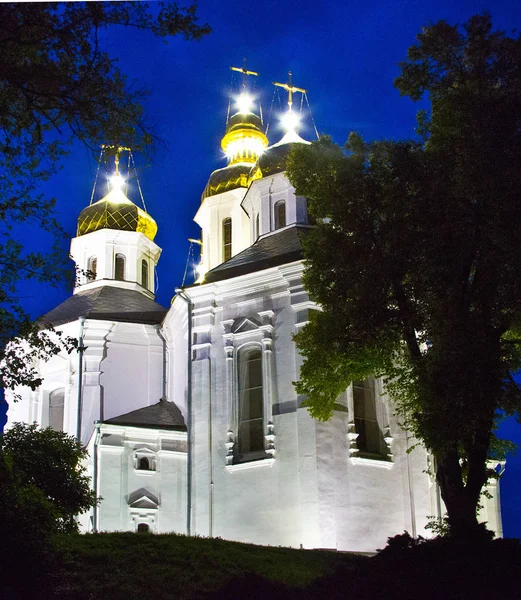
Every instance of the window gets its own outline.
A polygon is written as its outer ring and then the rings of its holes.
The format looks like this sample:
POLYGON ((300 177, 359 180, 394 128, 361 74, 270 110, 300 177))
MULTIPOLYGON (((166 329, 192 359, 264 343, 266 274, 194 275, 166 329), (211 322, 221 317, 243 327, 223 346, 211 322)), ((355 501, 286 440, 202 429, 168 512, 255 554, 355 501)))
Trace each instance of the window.
POLYGON ((374 379, 369 378, 364 381, 357 381, 353 382, 353 400, 355 423, 355 429, 358 436, 356 440, 358 449, 361 455, 365 454, 380 455, 385 454, 385 442, 377 420, 375 388, 375 384, 374 379))
POLYGON ((279 201, 275 203, 274 208, 275 226, 275 230, 286 226, 286 210, 285 201, 279 201))
POLYGON ((239 395, 238 402, 238 436, 237 459, 242 460, 252 460, 265 457, 264 431, 262 371, 262 356, 261 349, 257 347, 249 347, 240 351, 238 358, 238 391, 239 395))
POLYGON ((256 226, 255 239, 257 239, 259 237, 260 233, 260 216, 261 215, 257 214, 256 219, 256 226))
POLYGON ((63 431, 64 415, 64 401, 65 391, 63 387, 52 392, 49 397, 49 427, 56 431, 63 431))
POLYGON ((140 459, 139 457, 138 468, 140 470, 150 470, 150 466, 149 459, 146 457, 141 457, 140 459))
POLYGON ((97 257, 94 256, 89 259, 88 263, 87 272, 87 281, 91 281, 96 279, 97 273, 97 257))
POLYGON ((141 269, 141 280, 142 286, 148 289, 148 265, 147 261, 144 259, 142 260, 141 269))
POLYGON ((118 253, 115 257, 115 279, 121 281, 125 280, 125 258, 123 254, 118 253))
POLYGON ((140 533, 148 533, 150 532, 150 528, 148 524, 144 523, 139 523, 137 528, 137 532, 140 533))
POLYGON ((225 218, 222 223, 222 241, 223 249, 222 253, 223 257, 223 261, 229 260, 232 256, 232 218, 225 218))

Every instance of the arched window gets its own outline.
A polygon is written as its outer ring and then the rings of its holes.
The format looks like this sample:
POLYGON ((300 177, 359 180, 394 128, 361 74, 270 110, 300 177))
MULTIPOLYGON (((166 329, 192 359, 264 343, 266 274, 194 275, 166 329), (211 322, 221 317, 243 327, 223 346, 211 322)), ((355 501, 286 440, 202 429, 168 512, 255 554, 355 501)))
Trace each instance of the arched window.
POLYGON ((97 258, 98 257, 94 256, 89 259, 88 263, 87 272, 87 280, 90 281, 95 280, 97 275, 97 258))
POLYGON ((147 457, 142 457, 139 459, 138 468, 140 470, 150 470, 150 465, 149 461, 147 457))
POLYGON ((232 218, 227 218, 222 221, 222 250, 223 262, 229 260, 232 256, 232 218))
POLYGON ((140 533, 148 533, 150 532, 150 528, 148 524, 144 523, 139 523, 137 528, 137 532, 140 533))
POLYGON ((286 226, 286 210, 285 201, 279 201, 275 203, 274 208, 275 226, 275 230, 286 226))
POLYGON ((64 400, 65 392, 64 388, 60 388, 51 392, 49 399, 49 427, 56 431, 63 431, 64 417, 64 400))
POLYGON ((115 279, 121 281, 125 281, 125 255, 117 253, 115 257, 115 279))
POLYGON ((148 271, 148 265, 147 261, 143 258, 141 265, 141 280, 142 286, 148 289, 149 282, 148 271))
POLYGON ((358 449, 361 454, 374 454, 381 455, 385 453, 385 442, 377 418, 375 387, 374 379, 369 378, 363 381, 357 381, 353 382, 353 399, 355 423, 355 429, 358 436, 356 440, 358 449))
POLYGON ((263 390, 262 379, 262 356, 261 349, 257 347, 247 347, 239 352, 238 361, 238 390, 239 394, 238 419, 238 459, 250 459, 261 458, 264 454, 265 447, 264 442, 263 390))

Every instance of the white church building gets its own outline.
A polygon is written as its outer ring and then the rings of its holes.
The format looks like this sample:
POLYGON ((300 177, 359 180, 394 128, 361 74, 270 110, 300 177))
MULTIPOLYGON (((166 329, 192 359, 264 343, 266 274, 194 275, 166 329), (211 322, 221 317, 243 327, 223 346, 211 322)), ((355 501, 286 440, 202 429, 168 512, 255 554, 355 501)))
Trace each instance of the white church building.
MULTIPOLYGON (((154 272, 162 251, 153 241, 158 227, 152 217, 128 198, 117 168, 110 193, 80 211, 77 234, 71 243, 71 256, 84 276, 73 295, 42 319, 80 342, 79 353, 59 355, 38 365, 44 381, 38 390, 21 389, 22 401, 10 404, 9 421, 35 422, 77 435, 88 448, 93 487, 102 500, 95 510, 79 517, 84 531, 128 531, 175 532, 269 545, 361 551, 373 551, 384 546, 388 537, 403 532, 427 536, 426 522, 444 512, 428 453, 414 442, 400 426, 379 379, 354 383, 338 397, 333 417, 326 423, 312 419, 294 388, 302 361, 292 337, 307 323, 309 311, 319 309, 302 286, 302 241, 310 229, 305 198, 297 196, 285 175, 285 161, 292 145, 306 143, 293 129, 270 147, 261 119, 241 102, 238 111, 229 118, 222 143, 229 165, 210 174, 195 220, 201 228, 201 278, 194 284, 178 290, 168 310, 154 301, 154 272)), ((481 517, 501 536, 499 489, 493 481, 481 517)))

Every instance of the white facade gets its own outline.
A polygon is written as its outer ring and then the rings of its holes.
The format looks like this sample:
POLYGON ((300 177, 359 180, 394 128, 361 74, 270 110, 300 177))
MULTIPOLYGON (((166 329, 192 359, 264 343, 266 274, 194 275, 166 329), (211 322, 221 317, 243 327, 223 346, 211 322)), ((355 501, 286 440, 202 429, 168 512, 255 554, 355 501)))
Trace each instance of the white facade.
MULTIPOLYGON (((388 537, 407 530, 414 535, 429 535, 425 528, 430 516, 440 515, 441 503, 435 482, 429 474, 429 455, 420 445, 407 452, 414 443, 400 427, 379 380, 348 388, 338 399, 332 419, 325 424, 312 419, 294 389, 302 360, 291 337, 307 322, 309 311, 317 308, 302 286, 303 265, 293 246, 308 226, 305 199, 297 196, 281 170, 232 189, 205 197, 195 217, 202 229, 204 280, 178 293, 169 311, 153 313, 153 279, 160 249, 142 233, 104 228, 74 238, 70 252, 81 269, 88 270, 90 257, 97 256, 96 279, 86 277, 74 295, 92 307, 85 312, 77 302, 56 326, 84 342, 81 355, 59 356, 39 366, 45 381, 38 391, 21 390, 23 401, 10 406, 9 421, 36 421, 44 426, 62 414, 51 402, 54 391, 63 390, 63 430, 75 434, 78 427, 78 406, 81 402, 81 438, 90 451, 89 467, 96 491, 103 499, 95 514, 80 517, 84 529, 137 531, 141 527, 156 532, 180 532, 262 544, 360 551, 373 551, 384 546, 388 537), (223 220, 232 218, 231 259, 223 265, 223 220), (125 254, 127 272, 123 281, 115 279, 115 254, 125 254), (152 415, 173 414, 179 408, 185 421, 153 420, 152 415), (143 259, 149 262, 150 285, 144 285, 139 275, 143 259), (125 294, 129 304, 114 307, 116 294, 125 294), (357 407, 361 397, 368 402, 362 417, 357 407)), ((498 489, 493 485, 492 500, 485 500, 485 519, 501 535, 498 489)), ((68 312, 58 307, 55 317, 68 312)))

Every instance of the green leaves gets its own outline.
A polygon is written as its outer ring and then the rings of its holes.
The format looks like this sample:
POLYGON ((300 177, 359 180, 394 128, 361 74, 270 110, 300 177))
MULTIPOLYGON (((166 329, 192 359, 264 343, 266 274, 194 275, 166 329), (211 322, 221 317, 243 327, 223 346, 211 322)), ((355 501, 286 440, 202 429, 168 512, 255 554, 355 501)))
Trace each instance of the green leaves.
POLYGON ((11 460, 13 470, 25 485, 31 485, 41 491, 55 512, 55 531, 74 531, 78 528, 73 517, 96 505, 96 497, 90 489, 89 481, 83 461, 88 453, 75 438, 62 432, 55 431, 50 428, 39 429, 35 423, 31 425, 16 423, 3 436, 1 452, 11 460))
POLYGON ((520 413, 521 391, 508 373, 520 368, 519 324, 521 320, 521 122, 521 38, 515 40, 493 31, 489 15, 474 16, 462 28, 442 22, 423 29, 401 66, 403 72, 394 85, 415 101, 428 94, 432 109, 419 115, 419 129, 424 143, 380 141, 367 144, 353 132, 343 150, 327 139, 293 150, 286 171, 298 194, 308 197, 310 211, 318 224, 305 243, 305 287, 322 308, 295 339, 305 359, 296 389, 306 395, 311 414, 322 419, 330 417, 336 397, 352 381, 371 374, 388 376, 387 388, 403 421, 436 457, 439 467, 438 477, 451 518, 472 524, 480 490, 487 477, 485 462, 496 412, 520 413), (462 476, 461 459, 465 465, 465 481, 462 476))

